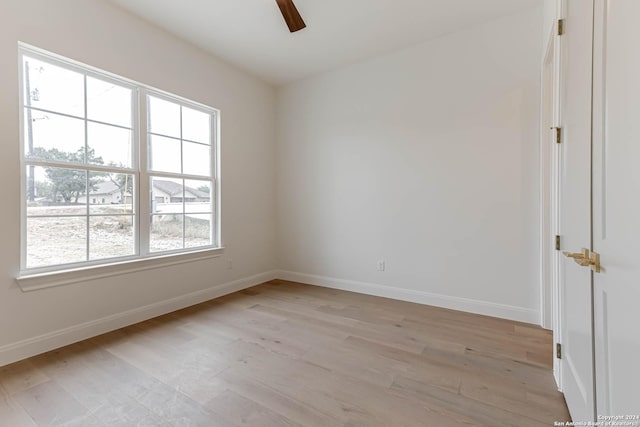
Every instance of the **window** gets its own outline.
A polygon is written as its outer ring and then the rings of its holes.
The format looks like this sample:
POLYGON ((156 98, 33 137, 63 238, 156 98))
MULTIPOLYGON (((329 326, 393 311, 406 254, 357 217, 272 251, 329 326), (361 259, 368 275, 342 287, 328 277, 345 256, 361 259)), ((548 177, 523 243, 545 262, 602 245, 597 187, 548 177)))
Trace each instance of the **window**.
POLYGON ((49 272, 89 265, 215 248, 219 247, 216 165, 217 151, 217 110, 151 89, 145 86, 27 48, 20 48, 21 66, 22 179, 23 199, 21 270, 27 272, 49 272))
POLYGON ((209 244, 212 231, 212 214, 213 210, 212 197, 213 182, 211 178, 212 162, 212 147, 211 143, 212 123, 212 115, 157 95, 147 95, 148 113, 148 130, 147 134, 149 159, 151 198, 150 234, 149 247, 151 252, 198 247, 209 244))

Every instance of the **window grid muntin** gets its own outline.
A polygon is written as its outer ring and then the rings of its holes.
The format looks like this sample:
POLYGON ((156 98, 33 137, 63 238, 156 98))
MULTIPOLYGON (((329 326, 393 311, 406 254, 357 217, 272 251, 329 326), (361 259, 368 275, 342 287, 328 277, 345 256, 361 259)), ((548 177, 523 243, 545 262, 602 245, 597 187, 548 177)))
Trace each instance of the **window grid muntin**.
POLYGON ((152 132, 148 132, 149 135, 158 136, 162 137, 176 140, 180 140, 186 142, 197 144, 209 147, 213 145, 205 143, 188 139, 175 137, 176 136, 171 136, 159 133, 152 132))
POLYGON ((69 118, 76 119, 98 124, 110 126, 122 129, 134 131, 134 128, 97 120, 93 119, 86 119, 82 117, 78 116, 55 111, 34 106, 30 106, 24 105, 23 108, 41 112, 45 113, 54 114, 65 117, 69 118))

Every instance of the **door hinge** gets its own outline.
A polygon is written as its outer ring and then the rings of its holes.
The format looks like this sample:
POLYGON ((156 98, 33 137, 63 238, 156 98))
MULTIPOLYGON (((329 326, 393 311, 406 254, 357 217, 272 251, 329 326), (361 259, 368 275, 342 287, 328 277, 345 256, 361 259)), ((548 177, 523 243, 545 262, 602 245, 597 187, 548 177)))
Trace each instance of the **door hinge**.
POLYGON ((554 129, 555 131, 555 137, 556 143, 560 144, 562 141, 562 128, 560 127, 553 127, 550 129, 554 129))
POLYGON ((557 235, 555 237, 555 250, 559 251, 561 249, 560 244, 560 237, 561 236, 557 235))
POLYGON ((562 348, 560 343, 556 343, 556 356, 558 359, 562 359, 562 348))
POLYGON ((560 36, 564 34, 564 19, 559 19, 557 22, 557 35, 560 36))

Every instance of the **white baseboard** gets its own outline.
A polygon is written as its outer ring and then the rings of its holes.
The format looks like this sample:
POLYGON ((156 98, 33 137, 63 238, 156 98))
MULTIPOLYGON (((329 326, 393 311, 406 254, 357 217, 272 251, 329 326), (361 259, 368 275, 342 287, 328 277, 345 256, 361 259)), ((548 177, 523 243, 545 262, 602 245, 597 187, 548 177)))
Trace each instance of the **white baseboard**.
POLYGON ((260 284, 276 278, 319 286, 435 306, 535 324, 539 323, 540 317, 538 311, 526 308, 464 298, 375 284, 293 272, 274 270, 191 293, 69 327, 0 347, 0 366, 2 366, 86 339, 206 301, 260 284))
POLYGON ((275 279, 278 271, 270 271, 256 275, 173 298, 87 322, 0 347, 0 367, 5 365, 86 339, 165 314, 260 284, 275 279))
POLYGON ((279 271, 276 278, 280 279, 336 289, 406 301, 490 316, 534 324, 539 324, 540 316, 537 310, 521 307, 459 297, 445 295, 375 284, 286 271, 279 271))

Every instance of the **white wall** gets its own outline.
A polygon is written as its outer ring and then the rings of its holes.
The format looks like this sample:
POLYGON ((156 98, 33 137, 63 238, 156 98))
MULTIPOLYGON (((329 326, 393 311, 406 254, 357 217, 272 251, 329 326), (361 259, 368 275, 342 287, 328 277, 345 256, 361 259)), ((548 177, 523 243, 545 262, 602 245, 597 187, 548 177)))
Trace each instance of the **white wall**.
POLYGON ((542 7, 500 19, 401 51, 285 86, 278 95, 278 146, 277 169, 279 264, 286 278, 419 301, 533 322, 539 322, 538 223, 539 189, 539 128, 541 35, 542 7), (386 272, 376 272, 376 262, 386 259, 386 272))
MULTIPOLYGON (((18 357, 97 332, 126 321, 147 316, 188 301, 192 303, 217 293, 212 287, 275 270, 275 208, 274 203, 275 89, 268 85, 226 64, 101 0, 3 0, 0 4, 0 64, 0 179, 5 189, 0 218, 0 365, 18 357), (228 270, 222 258, 25 293, 20 290, 14 281, 19 269, 20 227, 18 95, 17 41, 22 41, 107 71, 222 109, 222 198, 223 238, 227 248, 224 257, 233 257, 233 270, 228 270), (150 307, 145 306, 170 299, 168 304, 150 307), (128 310, 135 310, 122 318, 117 315, 128 310), (187 300, 179 297, 193 293, 187 300)), ((264 280, 267 274, 232 283, 235 287, 264 280)))

